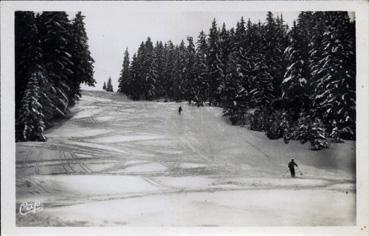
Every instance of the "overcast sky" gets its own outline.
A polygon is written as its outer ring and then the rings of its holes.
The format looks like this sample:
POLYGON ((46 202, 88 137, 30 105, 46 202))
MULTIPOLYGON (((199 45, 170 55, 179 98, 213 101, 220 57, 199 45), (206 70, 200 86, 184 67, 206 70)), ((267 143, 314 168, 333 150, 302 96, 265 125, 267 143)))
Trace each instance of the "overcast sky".
MULTIPOLYGON (((108 80, 109 76, 112 78, 114 91, 116 91, 120 72, 122 66, 124 49, 128 47, 131 58, 141 42, 146 40, 149 35, 153 42, 160 40, 164 42, 170 40, 177 44, 182 40, 186 40, 186 36, 191 36, 196 40, 200 31, 204 30, 207 34, 210 27, 212 19, 215 18, 220 27, 224 21, 228 29, 235 26, 237 21, 243 16, 246 21, 249 17, 253 22, 265 21, 267 12, 213 12, 209 11, 197 12, 192 11, 176 12, 159 12, 151 11, 147 12, 137 11, 124 12, 116 10, 108 13, 105 11, 81 12, 86 16, 85 21, 87 34, 89 38, 89 45, 92 56, 95 61, 95 72, 94 76, 97 83, 95 88, 92 87, 82 86, 83 89, 102 89, 103 82, 108 80)), ((297 18, 298 12, 283 12, 283 18, 290 27, 294 19, 297 18)), ((281 12, 274 12, 274 14, 281 14, 281 12)))

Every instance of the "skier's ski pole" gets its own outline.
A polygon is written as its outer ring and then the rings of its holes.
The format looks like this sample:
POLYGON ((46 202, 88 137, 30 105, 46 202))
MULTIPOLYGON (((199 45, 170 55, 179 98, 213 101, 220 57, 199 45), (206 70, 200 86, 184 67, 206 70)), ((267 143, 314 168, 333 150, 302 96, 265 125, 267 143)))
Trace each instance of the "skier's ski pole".
POLYGON ((303 174, 299 167, 297 167, 300 173, 300 175, 304 175, 303 174))

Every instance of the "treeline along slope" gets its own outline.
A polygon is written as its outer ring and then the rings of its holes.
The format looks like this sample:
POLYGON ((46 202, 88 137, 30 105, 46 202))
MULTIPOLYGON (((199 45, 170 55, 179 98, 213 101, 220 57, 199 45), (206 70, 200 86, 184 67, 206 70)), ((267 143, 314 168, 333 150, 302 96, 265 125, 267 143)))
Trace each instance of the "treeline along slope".
POLYGON ((154 44, 150 38, 141 43, 136 53, 130 58, 127 49, 124 54, 122 69, 120 74, 118 91, 127 95, 134 100, 142 99, 151 100, 162 98, 175 101, 186 100, 199 106, 206 104, 222 107, 227 118, 235 125, 249 125, 250 129, 264 131, 268 137, 274 139, 283 137, 286 143, 292 138, 311 143, 312 149, 316 150, 328 147, 327 137, 336 142, 341 142, 342 138, 355 139, 356 102, 355 81, 356 74, 355 47, 355 23, 346 12, 301 12, 291 28, 284 23, 282 15, 275 16, 268 11, 265 23, 246 21, 242 17, 233 28, 227 29, 224 23, 220 29, 214 19, 207 34, 202 30, 196 41, 191 37, 187 37, 187 44, 182 40, 178 46, 170 41, 164 43, 159 41, 154 44))
POLYGON ((16 141, 27 141, 29 140, 40 141, 46 140, 43 134, 44 129, 49 126, 50 122, 55 119, 67 115, 69 107, 73 106, 80 96, 80 84, 83 83, 92 86, 96 83, 93 77, 93 65, 94 61, 90 54, 87 35, 85 30, 84 21, 84 17, 79 11, 71 21, 65 12, 44 12, 35 14, 34 12, 17 11, 15 14, 15 69, 16 141))

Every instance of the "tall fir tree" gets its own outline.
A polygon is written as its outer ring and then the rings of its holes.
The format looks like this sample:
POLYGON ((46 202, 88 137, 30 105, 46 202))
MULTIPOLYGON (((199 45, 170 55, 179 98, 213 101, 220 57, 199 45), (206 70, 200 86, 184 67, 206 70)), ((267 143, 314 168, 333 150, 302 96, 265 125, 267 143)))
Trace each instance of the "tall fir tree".
POLYGON ((251 83, 249 93, 251 106, 255 107, 264 108, 270 105, 274 97, 273 91, 273 87, 272 78, 268 71, 268 67, 266 66, 265 57, 262 52, 262 28, 261 24, 252 24, 248 23, 246 37, 247 46, 245 44, 246 50, 247 72, 246 76, 251 83))
POLYGON ((110 76, 106 84, 106 91, 111 92, 115 91, 113 89, 113 87, 111 78, 110 76))
POLYGON ((185 82, 186 78, 187 70, 186 66, 187 52, 185 44, 183 40, 182 40, 176 51, 175 70, 172 72, 174 72, 172 76, 173 84, 173 99, 176 101, 180 101, 185 98, 184 97, 185 82))
POLYGON ((15 92, 16 96, 16 128, 16 141, 44 141, 46 140, 43 134, 45 127, 45 118, 43 114, 44 109, 40 101, 42 96, 46 97, 48 95, 40 87, 46 79, 41 49, 35 15, 31 12, 15 12, 15 82, 16 88, 15 92))
POLYGON ((282 91, 282 97, 285 107, 293 118, 293 120, 297 120, 300 112, 310 110, 311 104, 310 95, 311 97, 311 69, 309 55, 312 32, 313 17, 311 12, 302 12, 298 18, 298 23, 295 22, 289 34, 290 41, 288 46, 285 51, 286 60, 289 62, 281 85, 282 91))
POLYGON ((240 68, 239 59, 237 53, 233 52, 230 56, 228 61, 227 70, 226 76, 224 82, 224 88, 222 93, 223 115, 231 121, 233 125, 240 124, 245 124, 246 113, 248 108, 250 107, 249 94, 248 90, 244 86, 242 82, 242 76, 240 76, 240 68))
POLYGON ((303 110, 308 109, 310 101, 309 102, 308 80, 307 76, 310 71, 306 61, 308 58, 304 57, 305 50, 307 50, 307 46, 301 38, 304 37, 300 32, 297 25, 295 23, 290 33, 290 46, 286 48, 285 55, 290 64, 287 68, 282 83, 282 97, 284 101, 286 107, 289 111, 289 113, 296 113, 292 115, 297 119, 298 114, 303 110))
POLYGON ((145 95, 144 97, 146 91, 144 87, 145 81, 145 77, 147 73, 147 61, 145 65, 145 57, 146 57, 145 53, 146 48, 145 47, 145 42, 142 41, 137 51, 137 54, 135 62, 135 79, 133 82, 134 90, 136 91, 135 96, 139 99, 145 99, 145 95))
POLYGON ((122 68, 118 82, 118 92, 126 94, 128 94, 130 89, 129 82, 130 84, 130 67, 129 69, 130 63, 130 61, 128 49, 127 47, 124 53, 124 56, 122 68))
POLYGON ((39 81, 44 80, 44 75, 42 69, 36 66, 35 71, 31 73, 27 83, 25 91, 22 98, 20 102, 20 106, 17 117, 16 122, 16 141, 45 141, 46 139, 43 134, 45 127, 45 119, 43 113, 43 108, 40 102, 40 94, 41 94, 39 81))
MULTIPOLYGON (((234 46, 232 50, 232 58, 234 59, 231 61, 237 65, 230 67, 236 70, 232 72, 236 80, 240 81, 242 87, 248 91, 252 90, 251 89, 252 83, 248 75, 250 68, 249 58, 247 54, 248 47, 252 47, 248 43, 246 36, 247 36, 247 32, 244 20, 242 16, 240 20, 237 24, 234 37, 234 46)), ((252 24, 250 20, 247 22, 248 28, 251 28, 252 24)))
POLYGON ((283 18, 282 16, 275 18, 272 12, 268 12, 265 25, 262 29, 262 33, 263 53, 265 60, 265 64, 267 67, 268 73, 272 76, 273 88, 273 95, 276 97, 280 97, 282 92, 280 86, 284 77, 284 73, 287 63, 283 54, 288 44, 287 29, 286 25, 284 25, 283 18))
POLYGON ((187 39, 188 43, 186 53, 187 51, 186 66, 185 82, 184 87, 184 97, 190 104, 193 99, 194 101, 195 93, 194 84, 194 80, 196 76, 195 68, 196 58, 196 51, 194 42, 192 37, 187 37, 187 39))
POLYGON ((40 47, 39 34, 38 29, 36 23, 36 15, 32 12, 26 12, 16 11, 15 14, 15 94, 16 114, 18 110, 20 102, 23 96, 28 81, 27 80, 32 72, 34 65, 40 63, 40 60, 42 60, 42 52, 40 47))
POLYGON ((151 100, 155 98, 156 96, 157 79, 158 75, 156 70, 156 66, 157 65, 153 64, 157 62, 153 60, 153 44, 150 37, 148 37, 144 45, 144 49, 143 68, 143 90, 144 94, 143 95, 146 100, 151 100))
MULTIPOLYGON (((229 118, 232 124, 243 124, 244 120, 247 110, 250 106, 249 92, 251 88, 251 83, 247 75, 248 73, 248 63, 246 55, 246 31, 245 22, 242 16, 240 20, 236 25, 236 28, 234 32, 231 39, 232 45, 230 54, 228 60, 226 74, 224 81, 224 88, 222 94, 222 102, 224 109, 223 113, 225 117, 229 118)), ((249 21, 250 26, 252 21, 249 21)))
POLYGON ((225 83, 227 73, 227 69, 229 57, 231 52, 231 38, 230 33, 226 28, 225 23, 223 23, 222 28, 219 34, 219 41, 220 61, 219 69, 220 73, 220 86, 219 84, 220 90, 220 104, 223 105, 222 103, 224 100, 223 96, 226 84, 225 83))
POLYGON ((198 106, 202 105, 207 101, 209 92, 208 76, 207 55, 208 52, 207 47, 207 41, 205 33, 201 31, 198 37, 196 50, 196 55, 194 69, 194 73, 195 75, 193 83, 194 89, 194 95, 193 99, 198 106))
POLYGON ((164 77, 161 84, 164 90, 164 97, 166 100, 175 98, 174 97, 173 86, 173 78, 177 75, 175 63, 176 63, 176 50, 175 46, 172 41, 168 41, 164 46, 165 50, 165 56, 164 73, 163 71, 164 77))
POLYGON ((44 84, 49 92, 49 96, 42 99, 42 104, 51 104, 51 109, 44 111, 48 121, 49 120, 58 116, 64 116, 68 111, 68 107, 74 98, 69 97, 70 94, 73 76, 73 65, 72 56, 70 48, 71 38, 70 22, 65 12, 43 12, 38 18, 38 25, 41 42, 41 46, 43 53, 43 57, 48 80, 48 82, 44 84))
POLYGON ((96 82, 93 77, 94 72, 93 67, 94 61, 89 50, 87 34, 85 28, 84 17, 81 12, 78 12, 73 20, 71 24, 71 32, 72 36, 70 45, 71 49, 70 51, 72 56, 72 67, 73 73, 68 83, 70 88, 69 92, 70 102, 69 100, 70 105, 74 105, 75 101, 78 100, 81 95, 80 86, 81 83, 85 83, 89 86, 94 86, 96 82))
POLYGON ((211 27, 209 31, 208 42, 208 55, 207 60, 209 72, 208 80, 209 88, 209 103, 212 105, 218 105, 220 102, 220 96, 221 92, 220 88, 221 74, 221 66, 219 44, 219 34, 216 21, 217 20, 213 19, 211 27))
POLYGON ((314 92, 313 99, 314 115, 318 117, 322 117, 328 127, 332 130, 336 126, 342 131, 342 135, 346 138, 355 139, 356 104, 355 97, 356 58, 355 49, 355 31, 354 24, 351 22, 347 12, 327 12, 324 14, 325 24, 325 29, 321 43, 324 50, 321 55, 321 58, 312 63, 312 69, 314 92))
POLYGON ((141 92, 141 87, 139 86, 140 78, 140 71, 139 73, 140 66, 136 52, 134 55, 133 53, 131 65, 129 72, 130 74, 130 79, 128 84, 129 90, 130 91, 126 94, 134 100, 136 100, 140 99, 142 91, 141 92))
POLYGON ((155 90, 155 98, 159 98, 164 97, 165 93, 163 83, 164 83, 165 71, 165 51, 163 43, 160 41, 156 43, 153 52, 153 61, 151 67, 152 65, 152 70, 155 74, 155 81, 156 85, 155 90))

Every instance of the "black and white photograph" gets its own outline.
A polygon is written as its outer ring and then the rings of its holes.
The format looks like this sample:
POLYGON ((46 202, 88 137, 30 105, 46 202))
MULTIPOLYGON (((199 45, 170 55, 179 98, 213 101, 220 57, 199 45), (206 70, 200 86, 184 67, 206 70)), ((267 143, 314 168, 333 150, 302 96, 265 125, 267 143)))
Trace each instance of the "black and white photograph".
POLYGON ((358 182, 360 168, 369 169, 357 163, 367 164, 367 119, 368 102, 361 100, 368 98, 368 73, 358 78, 359 50, 366 59, 368 36, 361 42, 357 21, 368 20, 352 8, 330 9, 267 8, 247 8, 251 3, 223 2, 118 2, 107 7, 80 7, 29 7, 11 8, 7 15, 13 19, 9 26, 13 58, 7 62, 12 68, 2 65, 12 76, 1 76, 2 93, 2 167, 5 159, 13 165, 13 201, 3 207, 11 209, 14 227, 19 229, 65 227, 199 227, 207 229, 226 227, 326 227, 333 226, 356 227, 358 235, 367 235, 369 225, 362 224, 362 203, 358 191, 367 186, 367 182, 358 182), (4 106, 4 90, 11 90, 10 102, 4 106), (12 149, 13 156, 3 154, 6 148, 12 149), (5 113, 10 122, 4 126, 5 113))

